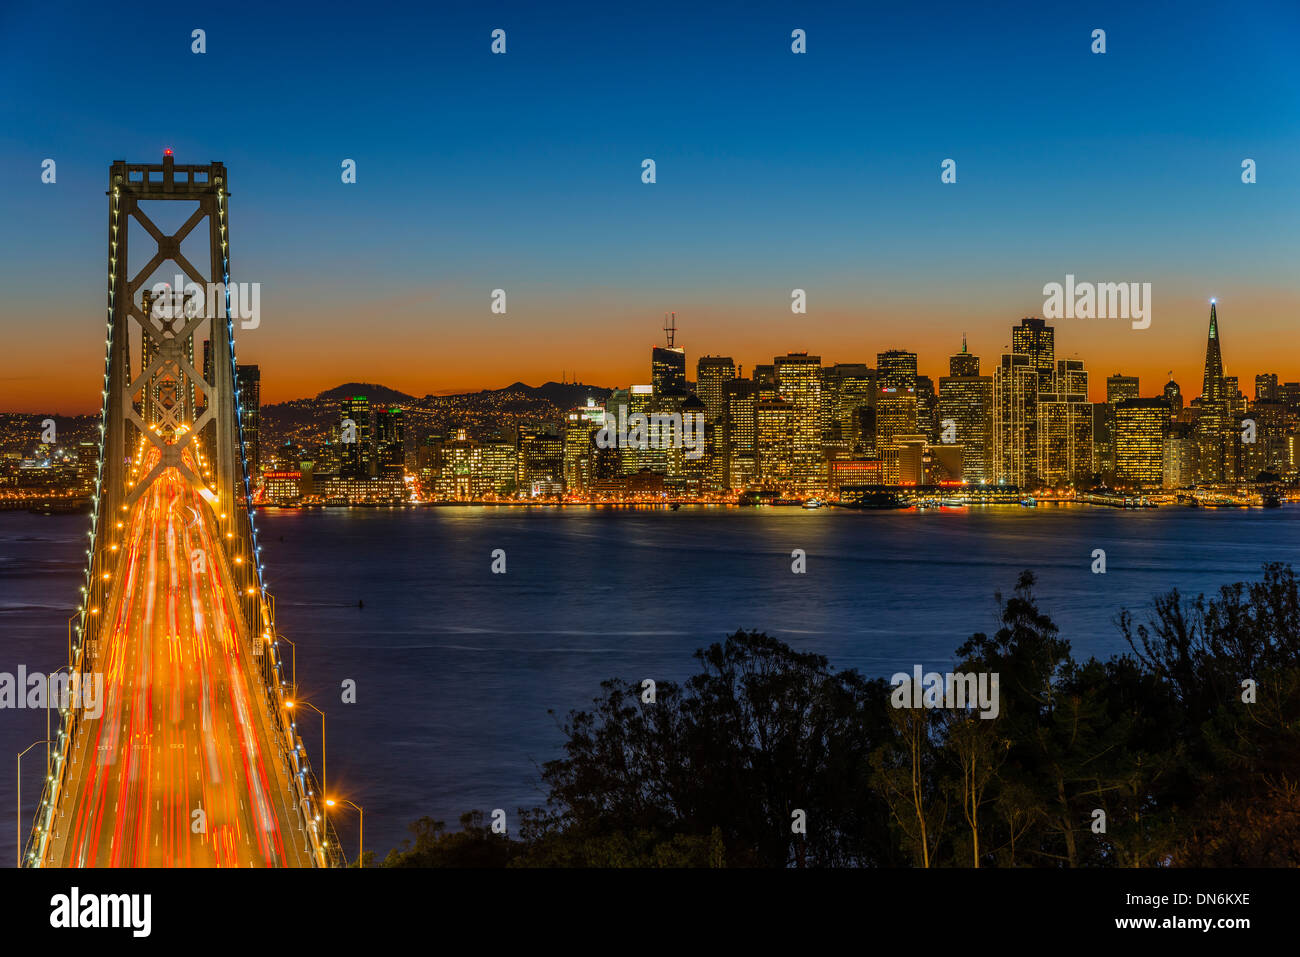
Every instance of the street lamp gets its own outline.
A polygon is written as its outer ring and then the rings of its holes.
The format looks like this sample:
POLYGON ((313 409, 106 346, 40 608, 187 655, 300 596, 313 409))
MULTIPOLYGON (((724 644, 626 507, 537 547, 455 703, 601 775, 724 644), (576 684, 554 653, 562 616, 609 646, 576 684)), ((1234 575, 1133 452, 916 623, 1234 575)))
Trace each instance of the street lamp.
POLYGON ((21 868, 22 862, 22 812, 21 789, 21 758, 36 746, 49 743, 48 738, 43 741, 34 742, 17 755, 17 798, 16 831, 17 844, 16 851, 17 859, 16 866, 21 868))
MULTIPOLYGON (((339 799, 344 803, 358 810, 360 819, 359 824, 359 847, 358 868, 364 868, 364 809, 350 800, 344 799, 339 799)), ((336 802, 332 799, 326 799, 325 804, 330 807, 334 806, 336 802)))

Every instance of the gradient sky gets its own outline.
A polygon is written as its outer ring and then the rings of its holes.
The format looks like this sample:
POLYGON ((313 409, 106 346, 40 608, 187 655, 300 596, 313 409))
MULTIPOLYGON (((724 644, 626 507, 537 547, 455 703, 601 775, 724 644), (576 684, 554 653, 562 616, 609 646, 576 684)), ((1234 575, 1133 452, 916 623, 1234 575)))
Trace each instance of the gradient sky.
POLYGON ((1300 380, 1300 92, 1297 3, 1023 3, 906 5, 758 3, 546 4, 312 4, 295 13, 272 3, 222 5, 220 18, 171 3, 0 6, 0 410, 96 411, 102 370, 107 166, 115 159, 153 163, 171 146, 179 163, 226 162, 231 180, 232 279, 262 282, 262 327, 237 334, 239 361, 261 364, 263 402, 310 395, 348 380, 378 382, 419 395, 572 377, 607 386, 645 381, 665 310, 676 310, 690 368, 702 353, 729 354, 748 369, 786 351, 812 351, 827 361, 868 361, 891 346, 919 352, 921 372, 941 376, 964 331, 988 371, 1018 317, 1042 312, 1042 285, 1074 273, 1080 280, 1152 282, 1155 318, 1144 332, 1121 320, 1059 320, 1057 354, 1085 359, 1096 398, 1114 371, 1141 375, 1143 394, 1154 394, 1172 369, 1190 398, 1199 392, 1209 297, 1218 296, 1225 365, 1250 394, 1256 371, 1300 380), (808 290, 809 314, 790 314, 791 288, 808 290), (508 54, 490 55, 490 31, 508 30, 508 54), (489 312, 490 291, 507 289, 508 315, 489 312), (808 31, 808 54, 789 52, 794 27, 808 31), (344 157, 358 161, 358 184, 339 182, 344 157), (207 29, 207 54, 189 52, 193 28, 207 29), (940 184, 940 163, 957 160, 958 184, 940 184), (1240 183, 1244 157, 1257 160, 1258 184, 1240 183), (57 160, 57 184, 40 183, 43 158, 57 160), (1092 55, 1090 32, 1106 29, 1108 53, 1092 55), (657 184, 639 181, 644 157, 657 160, 657 184))

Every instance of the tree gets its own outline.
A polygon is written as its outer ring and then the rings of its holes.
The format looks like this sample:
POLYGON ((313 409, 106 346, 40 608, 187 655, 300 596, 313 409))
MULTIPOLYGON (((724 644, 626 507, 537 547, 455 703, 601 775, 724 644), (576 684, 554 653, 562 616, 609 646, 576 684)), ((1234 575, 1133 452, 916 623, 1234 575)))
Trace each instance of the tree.
POLYGON ((642 702, 639 688, 621 680, 606 681, 592 711, 572 712, 563 724, 565 757, 546 763, 542 775, 550 791, 548 804, 557 828, 590 840, 643 830, 666 841, 679 834, 697 838, 720 833, 729 864, 771 866, 834 866, 886 862, 896 853, 879 796, 869 790, 869 753, 885 731, 885 683, 866 681, 854 672, 832 672, 824 657, 800 653, 761 633, 740 631, 695 655, 704 668, 683 687, 660 683, 653 705, 642 702), (803 809, 809 822, 806 835, 792 833, 793 811, 803 809))

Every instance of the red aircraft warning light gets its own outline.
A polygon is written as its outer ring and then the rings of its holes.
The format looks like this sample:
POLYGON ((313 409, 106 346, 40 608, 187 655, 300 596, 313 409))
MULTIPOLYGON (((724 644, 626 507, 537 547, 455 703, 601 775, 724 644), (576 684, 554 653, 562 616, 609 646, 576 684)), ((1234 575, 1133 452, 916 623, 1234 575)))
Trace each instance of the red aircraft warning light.
POLYGON ((173 150, 170 148, 165 148, 163 152, 165 156, 169 156, 173 155, 173 150))

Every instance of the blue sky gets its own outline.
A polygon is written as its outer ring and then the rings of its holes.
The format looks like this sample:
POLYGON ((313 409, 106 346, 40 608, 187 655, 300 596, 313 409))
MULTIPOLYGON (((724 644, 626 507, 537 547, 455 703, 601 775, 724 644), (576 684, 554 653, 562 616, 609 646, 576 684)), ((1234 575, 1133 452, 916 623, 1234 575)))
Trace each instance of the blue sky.
MULTIPOLYGON (((664 310, 678 310, 689 355, 723 351, 748 364, 796 348, 851 362, 896 345, 920 351, 922 370, 937 375, 962 332, 991 360, 1015 318, 1041 309, 1041 286, 1072 272, 1084 279, 1153 281, 1158 314, 1145 338, 1128 338, 1117 325, 1060 330, 1062 349, 1095 360, 1094 381, 1122 361, 1198 383, 1206 298, 1219 295, 1229 371, 1252 377, 1274 337, 1295 326, 1300 235, 1300 6, 1289 3, 1016 4, 883 5, 758 3, 601 6, 518 4, 228 4, 219 20, 175 4, 11 6, 0 12, 0 165, 7 188, 0 191, 0 320, 22 373, 0 372, 0 407, 97 405, 108 163, 154 161, 167 145, 181 163, 222 160, 230 170, 233 278, 264 283, 265 326, 240 338, 241 360, 261 362, 271 398, 311 393, 351 377, 422 393, 558 377, 563 367, 606 385, 641 377, 664 310), (487 294, 499 286, 510 292, 509 319, 492 324, 487 294), (790 288, 809 289, 809 316, 789 316, 790 288), (494 27, 507 30, 507 55, 488 52, 494 27), (57 185, 39 182, 43 158, 57 159, 57 185), (938 182, 942 159, 957 160, 957 184, 938 182), (1240 183, 1242 158, 1258 162, 1258 184, 1240 183), (790 31, 807 30, 808 54, 791 54, 790 31), (358 183, 340 183, 341 159, 357 160, 358 183), (206 29, 207 54, 191 54, 190 31, 206 29), (1107 53, 1090 53, 1092 29, 1106 29, 1107 53), (639 180, 644 157, 656 159, 657 184, 639 180), (18 325, 36 309, 43 317, 39 336, 18 325)), ((1270 369, 1298 379, 1300 360, 1288 357, 1270 369)))

